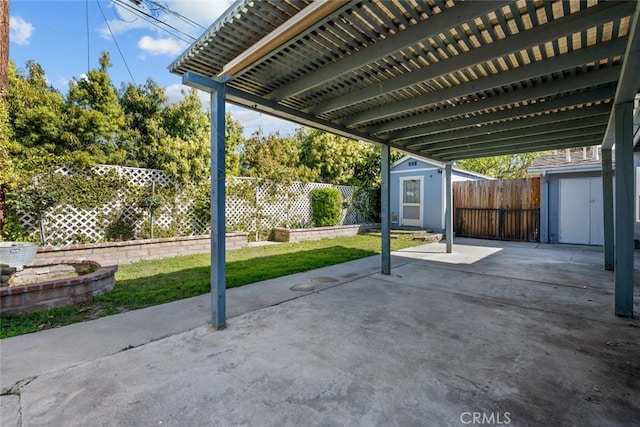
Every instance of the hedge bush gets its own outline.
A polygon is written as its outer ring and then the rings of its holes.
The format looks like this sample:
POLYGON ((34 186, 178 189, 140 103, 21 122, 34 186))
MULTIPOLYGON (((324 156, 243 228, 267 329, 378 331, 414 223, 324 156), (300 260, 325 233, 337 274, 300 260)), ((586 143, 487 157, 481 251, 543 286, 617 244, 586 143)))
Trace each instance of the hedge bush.
POLYGON ((318 188, 312 190, 311 194, 312 200, 312 216, 315 226, 334 226, 338 224, 340 219, 343 200, 341 192, 337 189, 333 188, 318 188))

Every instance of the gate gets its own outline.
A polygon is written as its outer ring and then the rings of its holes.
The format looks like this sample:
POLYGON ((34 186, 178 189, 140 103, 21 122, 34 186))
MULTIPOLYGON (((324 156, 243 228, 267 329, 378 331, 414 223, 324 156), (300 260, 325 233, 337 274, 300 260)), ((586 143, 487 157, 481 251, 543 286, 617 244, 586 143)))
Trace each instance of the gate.
POLYGON ((454 230, 457 236, 505 240, 538 242, 540 238, 540 195, 539 178, 529 178, 525 179, 484 181, 469 181, 453 183, 454 225, 454 230))
POLYGON ((539 242, 540 238, 539 234, 540 226, 540 209, 501 209, 479 208, 456 208, 455 213, 455 224, 454 229, 457 236, 519 241, 539 242))

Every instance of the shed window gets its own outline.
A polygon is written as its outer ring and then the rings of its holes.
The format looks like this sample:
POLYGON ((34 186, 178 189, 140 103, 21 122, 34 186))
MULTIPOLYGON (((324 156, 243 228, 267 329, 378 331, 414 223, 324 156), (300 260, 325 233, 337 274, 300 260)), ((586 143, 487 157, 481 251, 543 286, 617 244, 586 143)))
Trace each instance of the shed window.
POLYGON ((408 164, 409 167, 417 166, 417 161, 409 161, 408 164))

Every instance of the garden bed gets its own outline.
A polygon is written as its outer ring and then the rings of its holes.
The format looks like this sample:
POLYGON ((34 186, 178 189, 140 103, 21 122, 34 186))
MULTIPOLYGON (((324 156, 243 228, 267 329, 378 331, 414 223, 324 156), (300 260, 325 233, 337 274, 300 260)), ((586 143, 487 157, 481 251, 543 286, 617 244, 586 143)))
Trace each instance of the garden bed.
POLYGON ((7 286, 0 288, 0 315, 5 316, 10 316, 59 307, 72 305, 89 301, 95 296, 103 294, 112 290, 115 284, 115 274, 118 266, 109 266, 103 267, 94 261, 76 260, 60 260, 60 262, 49 264, 36 263, 36 265, 28 267, 15 275, 17 286, 7 286), (65 269, 66 277, 61 276, 60 267, 70 267, 65 269), (75 274, 67 274, 70 269, 75 274))
MULTIPOLYGON (((138 240, 119 242, 80 244, 57 247, 39 247, 36 260, 43 260, 63 258, 87 258, 99 261, 103 265, 115 265, 126 264, 143 260, 158 259, 177 256, 204 253, 210 252, 210 235, 189 236, 138 240)), ((226 250, 244 248, 248 243, 246 232, 231 232, 226 234, 226 250)))

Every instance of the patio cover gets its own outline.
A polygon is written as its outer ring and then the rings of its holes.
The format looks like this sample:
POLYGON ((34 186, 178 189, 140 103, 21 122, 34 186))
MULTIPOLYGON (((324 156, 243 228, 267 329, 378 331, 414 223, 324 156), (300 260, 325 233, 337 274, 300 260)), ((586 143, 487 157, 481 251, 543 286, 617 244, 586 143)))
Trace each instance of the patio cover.
MULTIPOLYGON (((170 71, 183 76, 183 83, 212 92, 212 123, 219 128, 212 128, 213 168, 218 183, 225 178, 217 166, 223 158, 223 117, 224 101, 347 137, 379 144, 383 147, 383 202, 388 196, 388 148, 444 162, 477 157, 603 144, 603 160, 610 163, 610 149, 616 144, 616 175, 633 178, 634 100, 640 87, 640 34, 638 30, 640 7, 637 1, 568 0, 564 1, 352 0, 238 0, 169 67, 170 71)), ((616 187, 616 314, 633 314, 633 185, 616 187), (619 311, 618 296, 626 300, 619 311), (629 231, 631 246, 623 233, 629 231)), ((604 184, 606 230, 613 241, 613 188, 604 163, 604 184)), ((383 205, 383 272, 385 268, 385 231, 388 227, 383 205)), ((224 205, 224 188, 217 187, 217 198, 224 205)), ((613 257, 613 243, 605 246, 606 255, 613 257)))

